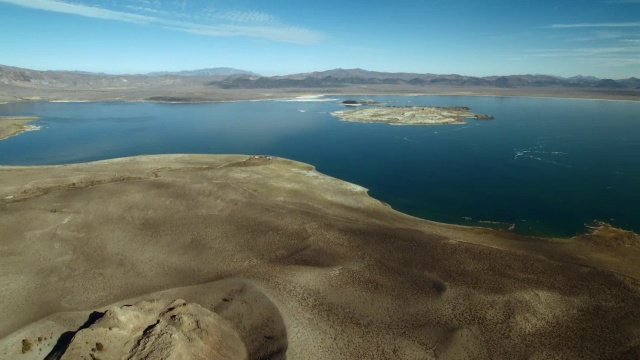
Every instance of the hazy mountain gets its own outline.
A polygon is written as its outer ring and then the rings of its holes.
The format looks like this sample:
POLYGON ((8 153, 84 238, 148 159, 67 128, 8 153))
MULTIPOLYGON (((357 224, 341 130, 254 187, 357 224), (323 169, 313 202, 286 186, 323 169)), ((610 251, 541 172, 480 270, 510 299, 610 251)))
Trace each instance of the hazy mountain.
POLYGON ((226 67, 215 67, 217 68, 212 68, 192 70, 187 70, 175 72, 153 72, 144 74, 150 76, 165 76, 170 75, 183 76, 202 77, 223 76, 238 75, 238 74, 254 76, 260 76, 257 74, 249 71, 238 69, 226 67))
POLYGON ((614 80, 583 76, 567 78, 545 75, 520 75, 476 77, 453 74, 444 75, 409 73, 391 73, 370 71, 361 69, 339 69, 281 76, 265 77, 246 71, 227 68, 208 69, 169 73, 152 73, 155 75, 116 75, 71 71, 40 71, 0 65, 0 101, 18 101, 26 99, 139 100, 183 102, 247 99, 273 97, 275 93, 288 93, 305 92, 309 89, 326 90, 333 93, 382 93, 413 92, 446 93, 461 91, 467 93, 507 95, 572 96, 618 98, 640 98, 640 80, 636 78, 614 80), (232 71, 243 72, 228 75, 232 71))
POLYGON ((280 76, 274 76, 273 78, 303 79, 306 78, 324 78, 330 76, 336 78, 364 78, 379 79, 394 78, 398 79, 409 80, 415 77, 424 77, 435 76, 432 74, 404 73, 377 72, 357 68, 353 69, 343 69, 339 68, 330 70, 307 73, 303 73, 280 76))
MULTIPOLYGON (((28 88, 82 89, 99 90, 110 90, 124 88, 137 88, 142 89, 152 87, 163 87, 169 89, 176 86, 201 85, 203 81, 201 76, 175 75, 156 76, 144 75, 116 75, 75 71, 40 71, 0 65, 0 87, 3 84, 28 88)), ((222 80, 229 75, 205 76, 206 81, 222 80)))
POLYGON ((235 75, 219 81, 213 81, 207 84, 227 89, 278 88, 323 88, 342 87, 352 85, 400 85, 423 86, 486 86, 504 88, 539 87, 571 87, 617 89, 637 89, 640 85, 640 80, 633 78, 617 80, 580 76, 568 78, 546 75, 521 75, 476 77, 453 74, 447 75, 408 73, 392 73, 376 72, 359 69, 336 69, 325 71, 270 77, 235 75))

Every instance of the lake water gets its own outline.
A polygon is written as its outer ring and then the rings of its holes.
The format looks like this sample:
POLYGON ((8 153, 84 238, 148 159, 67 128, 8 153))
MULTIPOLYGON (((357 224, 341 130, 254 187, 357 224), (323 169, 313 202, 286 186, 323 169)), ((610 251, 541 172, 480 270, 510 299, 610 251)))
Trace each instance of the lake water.
POLYGON ((369 188, 371 195, 410 215, 448 223, 505 227, 515 224, 514 231, 523 234, 569 236, 585 231, 584 225, 599 220, 640 233, 640 102, 532 98, 439 96, 341 96, 334 99, 372 99, 394 105, 469 106, 474 112, 495 115, 495 121, 470 121, 463 125, 419 126, 399 126, 342 122, 328 113, 345 108, 337 102, 262 101, 197 104, 115 103, 21 103, 0 105, 0 115, 33 115, 43 118, 36 123, 43 129, 0 141, 0 165, 62 164, 145 154, 184 153, 266 154, 297 160, 315 165, 318 171, 369 188))

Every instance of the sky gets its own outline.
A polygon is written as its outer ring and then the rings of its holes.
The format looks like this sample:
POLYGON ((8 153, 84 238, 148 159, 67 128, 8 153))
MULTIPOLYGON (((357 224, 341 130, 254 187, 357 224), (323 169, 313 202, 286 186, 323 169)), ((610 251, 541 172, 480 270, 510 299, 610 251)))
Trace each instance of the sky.
POLYGON ((216 67, 232 67, 270 76, 342 68, 360 68, 376 71, 457 74, 476 76, 527 74, 544 74, 568 77, 579 75, 616 79, 640 76, 640 0, 395 0, 308 1, 262 0, 0 0, 0 64, 42 70, 73 70, 122 74, 185 70, 216 67))

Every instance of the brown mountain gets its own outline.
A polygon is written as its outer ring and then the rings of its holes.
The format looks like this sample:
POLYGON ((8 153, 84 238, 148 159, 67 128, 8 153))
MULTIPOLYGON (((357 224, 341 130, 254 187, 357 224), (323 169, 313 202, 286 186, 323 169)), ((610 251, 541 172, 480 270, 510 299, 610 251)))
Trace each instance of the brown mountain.
POLYGON ((430 74, 377 72, 360 69, 336 69, 324 71, 269 77, 244 72, 228 75, 228 69, 217 73, 222 75, 209 76, 217 72, 209 68, 204 71, 135 75, 115 75, 74 71, 40 71, 0 65, 0 102, 43 100, 47 101, 58 100, 107 101, 115 100, 134 101, 146 100, 155 101, 190 102, 273 98, 313 92, 339 94, 400 94, 405 93, 522 96, 584 97, 640 100, 640 80, 634 77, 619 80, 580 76, 569 78, 545 75, 521 75, 476 77, 453 74, 443 75, 430 74))

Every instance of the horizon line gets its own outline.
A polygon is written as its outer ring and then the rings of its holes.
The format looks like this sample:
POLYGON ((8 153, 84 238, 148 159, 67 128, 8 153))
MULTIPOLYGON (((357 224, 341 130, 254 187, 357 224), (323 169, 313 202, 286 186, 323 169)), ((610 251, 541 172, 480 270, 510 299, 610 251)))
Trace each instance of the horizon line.
POLYGON ((193 69, 169 70, 160 70, 144 72, 126 73, 120 73, 100 72, 75 69, 51 69, 41 70, 11 65, 0 64, 0 68, 4 67, 30 71, 45 72, 53 72, 82 73, 94 75, 119 76, 155 76, 149 74, 158 73, 170 73, 167 75, 176 76, 192 77, 194 76, 181 75, 176 73, 188 71, 196 71, 216 69, 231 69, 246 72, 250 72, 256 74, 261 77, 273 77, 299 75, 340 70, 349 71, 362 71, 389 74, 407 74, 424 75, 447 76, 460 76, 476 78, 508 77, 513 76, 546 76, 567 79, 579 77, 589 77, 601 80, 617 80, 638 79, 634 76, 623 78, 606 78, 590 75, 579 74, 571 76, 554 75, 541 73, 517 73, 505 75, 489 75, 483 76, 471 75, 467 75, 460 73, 446 73, 414 72, 388 71, 369 70, 362 68, 334 68, 323 70, 314 70, 306 72, 301 72, 271 75, 263 75, 252 70, 241 69, 231 66, 217 66, 193 69))

